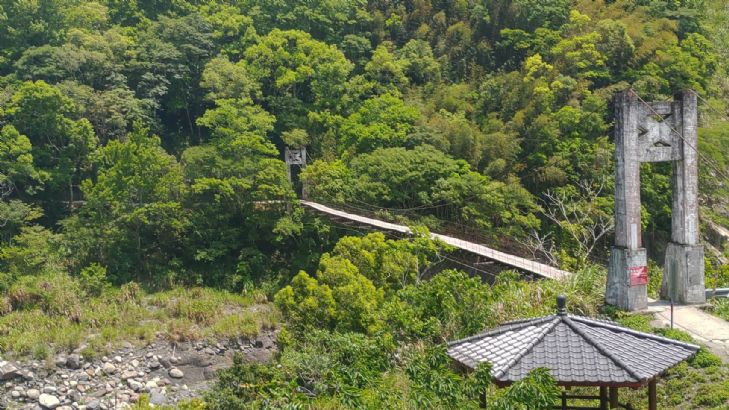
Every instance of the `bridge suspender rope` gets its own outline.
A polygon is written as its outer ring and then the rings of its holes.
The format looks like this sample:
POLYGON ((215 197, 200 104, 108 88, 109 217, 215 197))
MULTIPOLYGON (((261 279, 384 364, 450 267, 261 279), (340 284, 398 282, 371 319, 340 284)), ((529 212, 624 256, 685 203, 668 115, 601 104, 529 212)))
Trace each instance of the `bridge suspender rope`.
MULTIPOLYGON (((436 233, 431 233, 431 238, 442 242, 454 247, 486 258, 508 266, 546 278, 555 280, 567 277, 570 273, 545 264, 512 255, 489 248, 483 245, 436 233)), ((301 200, 300 203, 305 206, 323 214, 344 219, 383 230, 392 231, 407 234, 411 233, 410 229, 406 226, 387 222, 341 211, 315 202, 301 200)))

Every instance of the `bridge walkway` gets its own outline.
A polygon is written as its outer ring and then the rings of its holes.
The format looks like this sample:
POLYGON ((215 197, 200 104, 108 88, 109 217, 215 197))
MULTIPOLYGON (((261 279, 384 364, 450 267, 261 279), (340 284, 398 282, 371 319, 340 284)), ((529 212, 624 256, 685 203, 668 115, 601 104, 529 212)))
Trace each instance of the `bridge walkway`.
MULTIPOLYGON (((570 276, 570 272, 565 271, 542 263, 495 250, 480 244, 436 233, 431 233, 431 238, 445 243, 461 250, 475 254, 507 266, 545 278, 557 280, 570 276)), ((325 215, 353 222, 383 230, 407 234, 411 233, 410 229, 406 226, 387 222, 342 211, 312 201, 300 200, 302 205, 325 215)))

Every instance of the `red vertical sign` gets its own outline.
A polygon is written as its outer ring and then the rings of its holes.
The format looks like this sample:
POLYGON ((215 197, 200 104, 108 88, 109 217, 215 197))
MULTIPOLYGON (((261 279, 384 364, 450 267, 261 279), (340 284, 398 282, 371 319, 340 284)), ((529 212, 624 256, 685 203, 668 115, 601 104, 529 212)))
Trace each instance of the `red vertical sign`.
POLYGON ((647 284, 648 275, 648 271, 647 266, 637 266, 628 268, 630 277, 630 286, 645 285, 647 284))

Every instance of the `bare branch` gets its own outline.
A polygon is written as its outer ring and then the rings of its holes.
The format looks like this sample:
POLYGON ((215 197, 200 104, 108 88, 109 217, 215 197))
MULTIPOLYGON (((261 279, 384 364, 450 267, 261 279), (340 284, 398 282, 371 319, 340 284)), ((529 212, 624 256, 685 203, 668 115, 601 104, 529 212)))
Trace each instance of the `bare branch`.
POLYGON ((566 190, 548 191, 543 194, 543 215, 571 238, 577 247, 577 258, 584 260, 591 255, 595 248, 606 235, 614 230, 614 220, 612 216, 606 213, 598 207, 598 201, 605 187, 605 179, 598 181, 579 181, 574 185, 578 192, 570 193, 566 190))
POLYGON ((516 241, 530 251, 533 259, 546 259, 549 264, 557 267, 559 264, 556 247, 554 242, 551 238, 551 234, 541 235, 536 230, 532 230, 525 239, 516 238, 516 241))

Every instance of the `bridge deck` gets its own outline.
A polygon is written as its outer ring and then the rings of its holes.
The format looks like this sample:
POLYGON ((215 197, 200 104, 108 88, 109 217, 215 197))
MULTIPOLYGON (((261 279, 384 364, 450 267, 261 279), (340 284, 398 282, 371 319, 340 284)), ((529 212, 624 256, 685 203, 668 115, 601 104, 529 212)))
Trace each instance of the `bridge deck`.
MULTIPOLYGON (((570 273, 545 264, 526 259, 492 249, 483 245, 448 236, 435 233, 431 233, 431 237, 435 239, 462 250, 479 255, 502 264, 546 278, 553 279, 560 279, 570 275, 570 273)), ((407 234, 411 233, 410 229, 406 226, 387 222, 342 211, 313 202, 301 200, 301 204, 322 213, 332 216, 374 227, 379 229, 398 232, 407 234)))

